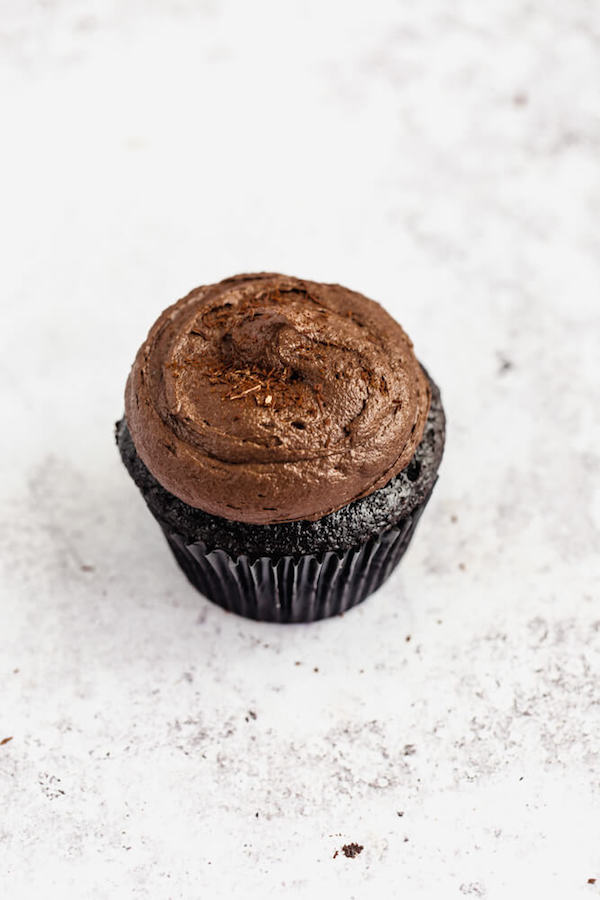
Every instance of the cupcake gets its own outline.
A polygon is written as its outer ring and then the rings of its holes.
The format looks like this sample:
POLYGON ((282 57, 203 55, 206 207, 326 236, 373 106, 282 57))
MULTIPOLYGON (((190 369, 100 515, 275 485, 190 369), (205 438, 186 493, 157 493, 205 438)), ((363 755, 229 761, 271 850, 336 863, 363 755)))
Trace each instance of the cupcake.
POLYGON ((122 459, 188 579, 206 597, 228 610, 255 619, 282 622, 306 622, 338 614, 361 602, 385 581, 405 551, 434 486, 443 451, 445 422, 438 388, 414 356, 411 340, 378 303, 339 285, 318 283, 278 274, 239 275, 193 291, 161 313, 138 352, 125 388, 125 416, 117 423, 116 436, 122 459))

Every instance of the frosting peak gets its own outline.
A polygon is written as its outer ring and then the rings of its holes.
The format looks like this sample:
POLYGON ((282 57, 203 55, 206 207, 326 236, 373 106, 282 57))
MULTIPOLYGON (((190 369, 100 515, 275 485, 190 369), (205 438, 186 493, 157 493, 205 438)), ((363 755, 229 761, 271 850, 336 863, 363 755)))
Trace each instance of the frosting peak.
POLYGON ((320 284, 276 274, 240 275, 209 286, 198 288, 162 313, 139 350, 127 384, 125 402, 127 420, 138 455, 165 488, 188 504, 228 519, 260 524, 319 518, 382 486, 409 463, 422 435, 430 402, 429 386, 403 330, 377 303, 338 285, 320 284))

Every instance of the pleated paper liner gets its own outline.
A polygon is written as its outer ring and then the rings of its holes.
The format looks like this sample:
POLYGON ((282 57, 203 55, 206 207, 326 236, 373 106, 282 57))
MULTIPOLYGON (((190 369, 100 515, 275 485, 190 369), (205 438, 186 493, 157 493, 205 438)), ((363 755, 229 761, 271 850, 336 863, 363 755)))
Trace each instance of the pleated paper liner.
POLYGON ((262 557, 253 558, 243 555, 234 557, 219 548, 208 551, 202 542, 189 543, 166 525, 161 526, 176 559, 191 583, 210 600, 227 610, 251 619, 282 623, 309 622, 340 614, 359 604, 387 579, 405 552, 428 498, 409 516, 352 549, 296 556, 262 557))

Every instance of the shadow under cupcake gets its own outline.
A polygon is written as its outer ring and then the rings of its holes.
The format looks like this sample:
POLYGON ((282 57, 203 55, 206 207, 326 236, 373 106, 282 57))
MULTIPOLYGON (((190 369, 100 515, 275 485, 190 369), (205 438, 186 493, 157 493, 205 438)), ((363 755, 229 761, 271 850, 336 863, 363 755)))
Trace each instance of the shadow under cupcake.
POLYGON ((404 554, 434 486, 444 447, 445 419, 438 388, 416 360, 410 341, 399 325, 376 303, 339 285, 320 284, 276 274, 241 275, 195 290, 161 314, 138 353, 125 390, 125 416, 117 425, 117 442, 125 465, 163 531, 180 566, 196 589, 225 609, 255 619, 279 622, 307 622, 338 614, 361 602, 384 582, 404 554))

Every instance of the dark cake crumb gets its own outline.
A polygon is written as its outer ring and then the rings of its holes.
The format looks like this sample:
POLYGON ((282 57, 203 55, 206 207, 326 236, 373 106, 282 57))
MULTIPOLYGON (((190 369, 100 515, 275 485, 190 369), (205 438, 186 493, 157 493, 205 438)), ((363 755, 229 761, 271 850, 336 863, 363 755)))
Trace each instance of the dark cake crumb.
POLYGON ((360 854, 364 848, 363 846, 355 842, 351 842, 351 843, 343 845, 342 851, 347 858, 354 858, 360 854))

